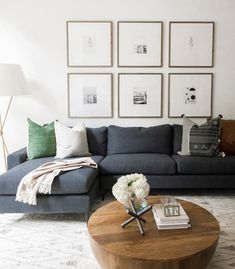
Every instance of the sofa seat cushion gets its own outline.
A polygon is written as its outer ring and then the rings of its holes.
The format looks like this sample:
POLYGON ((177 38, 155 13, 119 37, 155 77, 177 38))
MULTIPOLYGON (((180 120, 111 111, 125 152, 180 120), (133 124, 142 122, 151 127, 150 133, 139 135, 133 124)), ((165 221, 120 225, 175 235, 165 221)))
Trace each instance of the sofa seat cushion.
POLYGON ((181 174, 214 174, 235 174, 235 156, 217 157, 192 156, 188 156, 172 155, 173 158, 177 164, 177 172, 181 174))
POLYGON ((164 154, 142 153, 137 154, 121 154, 109 155, 104 158, 100 163, 100 170, 101 174, 105 175, 116 174, 121 174, 142 173, 146 175, 157 175, 174 174, 176 171, 176 166, 174 160, 168 155, 164 154))
MULTIPOLYGON (((78 194, 87 193, 96 178, 98 174, 98 169, 90 168, 83 168, 74 170, 62 173, 54 179, 52 186, 52 194, 78 194)), ((40 158, 32 160, 29 160, 13 168, 0 176, 0 195, 15 195, 20 181, 24 176, 41 165, 47 162, 56 160, 52 157, 45 158, 40 158)), ((94 161, 95 161, 98 165, 103 158, 103 156, 95 155, 97 156, 91 156, 94 161)))

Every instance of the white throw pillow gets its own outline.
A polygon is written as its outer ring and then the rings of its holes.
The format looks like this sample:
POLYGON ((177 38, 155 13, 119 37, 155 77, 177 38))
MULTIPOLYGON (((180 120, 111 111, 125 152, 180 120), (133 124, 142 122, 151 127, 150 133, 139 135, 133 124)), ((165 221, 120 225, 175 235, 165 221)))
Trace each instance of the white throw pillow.
POLYGON ((193 126, 197 124, 196 123, 189 119, 185 117, 183 119, 183 125, 182 138, 182 142, 181 151, 178 152, 179 155, 190 155, 189 145, 190 139, 190 131, 193 126))
POLYGON ((56 147, 56 158, 78 157, 88 156, 92 155, 89 152, 87 138, 86 129, 84 123, 76 124, 73 128, 67 127, 56 121, 55 120, 55 125, 56 147))

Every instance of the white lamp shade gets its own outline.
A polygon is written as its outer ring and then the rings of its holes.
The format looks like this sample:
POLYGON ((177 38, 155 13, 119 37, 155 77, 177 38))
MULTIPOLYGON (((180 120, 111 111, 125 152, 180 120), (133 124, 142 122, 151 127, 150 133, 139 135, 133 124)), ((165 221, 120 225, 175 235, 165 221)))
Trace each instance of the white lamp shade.
POLYGON ((8 96, 25 95, 30 94, 30 92, 21 66, 16 64, 0 64, 0 96, 8 96))

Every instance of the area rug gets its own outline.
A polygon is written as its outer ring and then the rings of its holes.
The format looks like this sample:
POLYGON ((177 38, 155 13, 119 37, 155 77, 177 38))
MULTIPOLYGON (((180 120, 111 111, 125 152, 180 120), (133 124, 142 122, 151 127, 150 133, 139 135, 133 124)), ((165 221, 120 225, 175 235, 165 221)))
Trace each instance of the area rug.
MULTIPOLYGON (((56 214, 46 215, 0 214, 0 269, 7 269, 66 269, 72 268, 83 269, 100 269, 90 249, 87 228, 83 215, 77 214, 56 214)), ((235 268, 235 198, 234 194, 210 195, 193 195, 178 195, 177 197, 188 200, 200 205, 208 210, 218 219, 221 229, 221 234, 217 250, 208 268, 209 269, 228 269, 235 268)), ((110 198, 103 202, 97 201, 93 210, 107 202, 110 198)))

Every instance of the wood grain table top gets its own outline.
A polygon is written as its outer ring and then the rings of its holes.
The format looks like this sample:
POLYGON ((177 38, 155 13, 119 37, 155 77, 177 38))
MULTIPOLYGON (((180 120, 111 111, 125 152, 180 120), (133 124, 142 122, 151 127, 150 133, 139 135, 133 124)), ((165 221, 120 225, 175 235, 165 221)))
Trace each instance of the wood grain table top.
MULTIPOLYGON (((129 258, 144 260, 156 260, 160 261, 169 260, 176 260, 191 256, 210 248, 218 242, 220 230, 218 222, 213 215, 203 208, 190 202, 182 200, 178 200, 189 216, 192 228, 188 229, 172 230, 158 230, 151 210, 143 216, 146 220, 144 226, 145 234, 143 237, 140 233, 136 222, 133 222, 123 229, 120 225, 129 217, 122 205, 116 201, 110 203, 98 209, 90 218, 88 224, 88 228, 91 239, 95 241, 100 247, 109 253, 112 254, 129 258)), ((161 199, 159 196, 153 196, 148 199, 148 204, 153 204, 161 199)))

